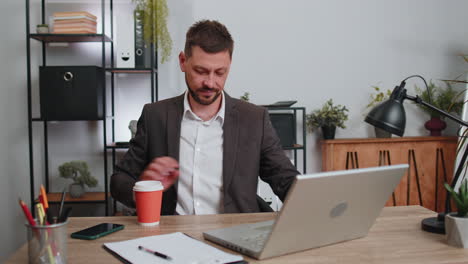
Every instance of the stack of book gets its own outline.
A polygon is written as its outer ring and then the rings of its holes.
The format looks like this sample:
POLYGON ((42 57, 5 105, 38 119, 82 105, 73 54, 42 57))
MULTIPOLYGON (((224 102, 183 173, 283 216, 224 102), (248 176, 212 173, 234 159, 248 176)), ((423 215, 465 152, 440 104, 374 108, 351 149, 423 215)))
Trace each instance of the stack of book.
POLYGON ((85 11, 81 11, 77 12, 58 12, 54 13, 53 18, 54 21, 53 26, 53 33, 58 34, 96 34, 96 24, 97 17, 85 11))

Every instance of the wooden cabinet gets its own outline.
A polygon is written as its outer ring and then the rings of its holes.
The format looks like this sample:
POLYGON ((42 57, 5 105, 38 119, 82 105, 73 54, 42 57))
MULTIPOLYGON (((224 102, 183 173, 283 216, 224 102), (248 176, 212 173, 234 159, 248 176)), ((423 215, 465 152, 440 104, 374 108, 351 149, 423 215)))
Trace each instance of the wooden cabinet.
POLYGON ((446 193, 442 183, 451 181, 453 174, 456 155, 457 137, 405 137, 401 138, 378 138, 325 140, 321 142, 322 150, 322 170, 328 171, 408 163, 411 166, 387 202, 386 206, 403 205, 421 205, 431 210, 439 212, 444 211, 446 193))

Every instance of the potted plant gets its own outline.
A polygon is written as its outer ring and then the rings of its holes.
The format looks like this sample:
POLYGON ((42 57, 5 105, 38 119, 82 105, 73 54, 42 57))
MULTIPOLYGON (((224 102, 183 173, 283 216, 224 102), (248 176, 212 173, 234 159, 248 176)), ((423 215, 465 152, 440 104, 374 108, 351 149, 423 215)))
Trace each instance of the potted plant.
POLYGON ((347 114, 348 110, 345 106, 339 105, 334 105, 332 99, 330 99, 321 107, 323 108, 315 110, 310 114, 306 115, 306 122, 308 127, 311 132, 318 128, 322 129, 324 139, 334 139, 335 135, 336 127, 345 128, 344 122, 349 119, 347 114))
POLYGON ((450 192, 452 198, 456 205, 457 209, 457 213, 450 213, 445 216, 445 226, 447 243, 452 246, 464 248, 468 248, 468 184, 467 179, 464 179, 461 184, 457 192, 446 183, 444 185, 446 189, 450 192))
POLYGON ((97 185, 98 181, 90 174, 87 163, 83 161, 71 161, 63 164, 58 168, 61 177, 66 178, 70 178, 74 181, 69 187, 69 191, 70 195, 74 198, 79 198, 85 193, 84 186, 85 184, 89 187, 94 187, 97 185))
MULTIPOLYGON (((438 86, 431 81, 428 85, 428 89, 421 89, 416 86, 415 90, 419 97, 424 101, 431 104, 436 107, 447 112, 451 112, 459 114, 461 112, 463 105, 463 100, 460 95, 465 91, 460 92, 453 89, 449 82, 445 82, 447 87, 438 86)), ((441 115, 437 112, 419 104, 417 104, 423 111, 430 115, 431 119, 425 123, 425 128, 429 130, 431 136, 440 136, 442 130, 446 128, 445 117, 441 115)))
POLYGON ((249 102, 250 98, 250 94, 249 92, 245 92, 240 98, 240 100, 247 102, 249 102))
POLYGON ((145 41, 150 44, 154 44, 160 52, 161 56, 161 63, 167 61, 171 54, 172 48, 172 40, 169 33, 167 26, 168 9, 166 0, 132 0, 136 5, 135 12, 140 12, 140 15, 143 16, 142 22, 143 32, 143 37, 145 41))
POLYGON ((49 28, 48 24, 37 24, 36 28, 36 32, 39 34, 45 34, 49 33, 49 28))
MULTIPOLYGON (((366 109, 371 109, 382 102, 387 100, 389 99, 392 92, 392 91, 388 89, 385 91, 379 87, 377 86, 372 86, 373 90, 374 88, 374 94, 373 92, 370 96, 370 101, 368 105, 367 104, 366 109)), ((377 138, 389 138, 391 137, 391 133, 377 127, 374 127, 375 134, 377 138)))

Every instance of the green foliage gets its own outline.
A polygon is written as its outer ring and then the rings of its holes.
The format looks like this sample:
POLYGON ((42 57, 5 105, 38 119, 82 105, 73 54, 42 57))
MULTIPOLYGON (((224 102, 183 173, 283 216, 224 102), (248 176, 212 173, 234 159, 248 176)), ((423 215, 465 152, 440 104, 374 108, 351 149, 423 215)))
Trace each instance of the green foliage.
POLYGON ((370 97, 370 103, 365 107, 367 108, 371 108, 375 106, 381 102, 387 100, 390 96, 392 92, 392 91, 388 89, 384 92, 380 87, 376 86, 372 86, 373 90, 374 88, 375 93, 371 94, 370 97))
POLYGON ((240 98, 240 100, 242 100, 248 102, 249 102, 250 98, 250 94, 249 92, 245 92, 240 98))
POLYGON ((161 53, 161 64, 168 60, 171 54, 172 50, 172 40, 168 31, 167 26, 168 9, 166 0, 132 0, 137 4, 136 12, 141 12, 143 15, 143 31, 144 40, 148 43, 154 44, 161 53))
POLYGON ((345 128, 344 121, 348 120, 348 116, 346 112, 350 111, 344 106, 340 105, 333 105, 332 99, 329 99, 323 106, 321 109, 314 110, 311 114, 306 115, 306 122, 308 127, 311 132, 315 129, 324 126, 333 126, 343 128, 345 128))
MULTIPOLYGON (((445 82, 446 86, 445 88, 438 86, 431 81, 428 85, 428 89, 422 89, 416 86, 415 89, 416 92, 422 100, 426 102, 431 104, 436 107, 447 112, 451 112, 459 114, 461 113, 463 106, 463 100, 460 95, 465 91, 460 92, 453 89, 449 82, 445 82)), ((435 111, 431 110, 425 106, 418 104, 416 105, 432 117, 438 117, 443 119, 445 118, 435 111)))
POLYGON ((83 161, 71 161, 63 164, 58 168, 61 177, 66 178, 71 178, 74 182, 82 185, 86 185, 90 187, 94 187, 97 185, 98 181, 90 174, 87 163, 83 161))
POLYGON ((458 191, 458 193, 446 183, 444 183, 444 187, 450 192, 451 196, 451 197, 454 201, 456 205, 458 210, 457 215, 459 217, 466 217, 468 214, 468 183, 466 178, 462 182, 458 191))

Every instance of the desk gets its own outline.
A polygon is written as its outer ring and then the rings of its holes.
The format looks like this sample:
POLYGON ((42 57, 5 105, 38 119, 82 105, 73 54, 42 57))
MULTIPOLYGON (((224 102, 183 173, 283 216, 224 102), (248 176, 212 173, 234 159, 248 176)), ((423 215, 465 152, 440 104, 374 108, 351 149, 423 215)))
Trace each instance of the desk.
MULTIPOLYGON (((364 238, 321 248, 314 249, 261 261, 245 258, 251 263, 387 263, 468 263, 468 250, 450 247, 446 244, 444 236, 425 232, 420 229, 421 219, 435 214, 431 211, 419 206, 404 206, 400 207, 385 207, 368 235, 364 238)), ((137 225, 135 217, 104 217, 70 218, 69 233, 76 231, 100 222, 110 222, 124 224, 126 229, 94 241, 88 241, 69 239, 68 244, 68 263, 121 263, 102 248, 103 243, 130 239, 140 237, 180 231, 202 240, 202 232, 206 230, 229 226, 237 224, 268 220, 274 218, 274 213, 257 213, 255 214, 236 214, 193 216, 165 216, 161 218, 160 226, 152 229, 146 229, 137 225)), ((25 245, 15 252, 6 263, 27 263, 27 245, 25 245)))

